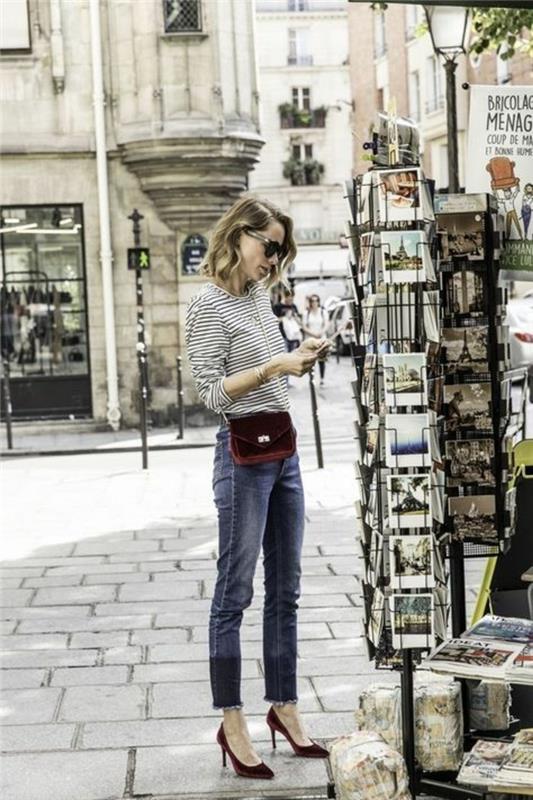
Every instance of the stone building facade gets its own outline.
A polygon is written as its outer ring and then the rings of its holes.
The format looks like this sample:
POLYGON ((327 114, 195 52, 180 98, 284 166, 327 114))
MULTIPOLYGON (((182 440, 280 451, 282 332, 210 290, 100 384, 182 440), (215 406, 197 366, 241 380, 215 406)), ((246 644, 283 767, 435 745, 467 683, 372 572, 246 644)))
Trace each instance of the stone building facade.
POLYGON ((266 142, 257 168, 251 175, 251 188, 267 196, 291 215, 294 220, 298 251, 293 272, 295 276, 346 271, 346 254, 339 249, 339 236, 343 231, 344 210, 343 183, 352 169, 351 118, 352 109, 348 60, 347 3, 343 0, 256 0, 257 59, 261 100, 261 130, 266 142))
MULTIPOLYGON (((350 52, 350 75, 355 108, 354 164, 356 173, 366 171, 368 164, 364 158, 362 143, 366 140, 377 110, 386 110, 391 99, 395 101, 398 114, 408 116, 417 122, 420 130, 424 169, 427 175, 435 179, 438 188, 447 187, 447 140, 444 69, 434 54, 429 33, 420 36, 417 31, 424 18, 422 6, 413 4, 389 4, 386 10, 373 11, 367 3, 350 3, 348 13, 350 52)), ((499 58, 492 52, 479 57, 459 57, 456 74, 457 92, 457 116, 459 155, 459 178, 463 182, 469 102, 469 91, 461 88, 463 84, 481 84, 512 83, 518 85, 531 85, 533 78, 531 60, 523 53, 507 61, 499 58)))
MULTIPOLYGON (((163 423, 176 417, 176 355, 183 353, 184 308, 201 283, 196 270, 207 233, 221 213, 245 190, 263 145, 259 127, 252 0, 142 0, 12 0, 9 21, 3 27, 0 57, 2 102, 2 352, 10 361, 15 416, 30 418, 85 418, 129 425, 138 423, 137 310, 134 273, 127 270, 127 248, 133 246, 131 214, 135 207, 142 215, 141 244, 150 248, 151 267, 144 275, 145 318, 154 421, 163 423), (99 99, 94 69, 101 48, 107 187, 98 179, 95 122, 99 99), (106 191, 108 196, 112 271, 106 284, 100 210, 106 191), (116 359, 117 408, 109 409, 113 378, 113 353, 116 359)), ((185 367, 185 401, 195 403, 195 394, 185 367)))

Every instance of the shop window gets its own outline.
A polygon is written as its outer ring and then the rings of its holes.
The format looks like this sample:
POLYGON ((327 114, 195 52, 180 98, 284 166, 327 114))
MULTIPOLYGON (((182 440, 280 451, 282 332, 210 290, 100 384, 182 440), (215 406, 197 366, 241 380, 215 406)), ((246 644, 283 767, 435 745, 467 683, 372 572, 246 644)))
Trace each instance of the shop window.
POLYGON ((442 68, 438 59, 433 55, 427 58, 426 67, 426 113, 432 113, 444 107, 444 98, 442 88, 442 68))
POLYGON ((202 31, 202 24, 200 0, 163 0, 164 29, 166 33, 190 33, 202 31))
POLYGON ((0 51, 6 53, 13 52, 28 52, 31 50, 30 27, 29 11, 28 0, 9 0, 9 3, 5 2, 0 2, 0 51))
POLYGON ((418 70, 414 70, 409 75, 409 113, 411 118, 416 121, 419 121, 421 117, 420 110, 420 74, 418 70))
POLYGON ((89 363, 82 213, 81 206, 32 206, 26 207, 5 207, 1 208, 1 286, 0 290, 1 326, 1 358, 9 360, 11 379, 47 376, 80 376, 89 374, 89 363))
POLYGON ((382 11, 374 11, 374 54, 375 58, 379 58, 385 55, 387 51, 386 38, 386 28, 385 13, 382 11))

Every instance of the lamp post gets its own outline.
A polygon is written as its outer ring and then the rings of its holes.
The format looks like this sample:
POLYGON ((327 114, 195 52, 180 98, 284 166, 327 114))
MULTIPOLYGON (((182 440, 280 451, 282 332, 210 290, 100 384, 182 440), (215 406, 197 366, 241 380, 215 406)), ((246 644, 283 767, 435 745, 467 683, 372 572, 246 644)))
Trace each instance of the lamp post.
POLYGON ((457 59, 460 54, 465 52, 465 44, 469 12, 467 8, 459 6, 424 6, 429 31, 435 55, 444 57, 444 66, 446 73, 446 99, 447 121, 448 157, 448 192, 453 193, 459 192, 459 176, 457 122, 456 91, 455 73, 457 66, 457 59))

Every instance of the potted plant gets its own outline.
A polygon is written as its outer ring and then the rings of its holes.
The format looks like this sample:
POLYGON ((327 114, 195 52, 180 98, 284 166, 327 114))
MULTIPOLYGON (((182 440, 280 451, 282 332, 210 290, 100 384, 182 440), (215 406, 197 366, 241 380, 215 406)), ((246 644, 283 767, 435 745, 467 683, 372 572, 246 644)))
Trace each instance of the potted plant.
POLYGON ((303 160, 303 165, 306 185, 318 185, 320 182, 320 177, 324 172, 324 166, 315 159, 308 159, 303 160))
POLYGON ((292 157, 283 163, 283 177, 290 180, 292 185, 297 186, 306 184, 306 175, 304 163, 298 159, 292 157))
POLYGON ((278 110, 280 114, 281 128, 287 128, 294 127, 294 107, 292 103, 286 102, 278 106, 278 110))

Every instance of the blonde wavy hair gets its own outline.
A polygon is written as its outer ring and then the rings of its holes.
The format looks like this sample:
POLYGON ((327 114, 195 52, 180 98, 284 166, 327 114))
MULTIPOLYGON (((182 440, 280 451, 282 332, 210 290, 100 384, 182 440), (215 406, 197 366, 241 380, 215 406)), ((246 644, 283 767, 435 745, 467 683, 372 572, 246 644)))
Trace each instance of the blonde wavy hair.
POLYGON ((296 247, 293 236, 293 224, 292 219, 271 203, 249 194, 243 196, 226 211, 213 229, 206 254, 200 268, 204 275, 226 281, 242 262, 239 244, 240 235, 248 229, 261 232, 273 221, 277 221, 284 227, 285 233, 282 255, 277 265, 271 272, 266 282, 268 287, 283 281, 283 273, 294 260, 296 253, 296 247))

